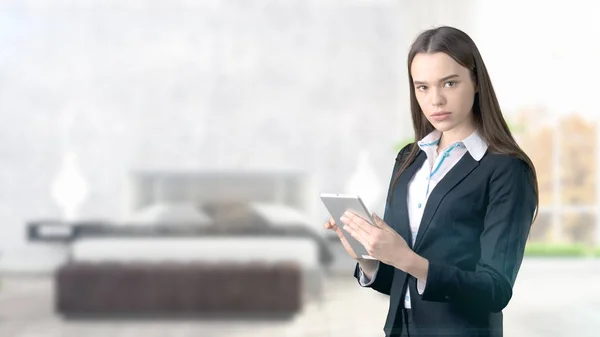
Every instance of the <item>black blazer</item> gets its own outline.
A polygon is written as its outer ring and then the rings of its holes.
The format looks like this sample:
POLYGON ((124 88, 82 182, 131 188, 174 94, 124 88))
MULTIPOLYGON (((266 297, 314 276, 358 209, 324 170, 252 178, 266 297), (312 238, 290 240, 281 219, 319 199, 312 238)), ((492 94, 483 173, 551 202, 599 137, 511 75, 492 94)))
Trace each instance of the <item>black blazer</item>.
MULTIPOLYGON (((459 161, 440 181, 432 191, 426 204, 414 246, 412 246, 407 205, 407 189, 409 181, 426 159, 426 154, 421 150, 414 162, 402 173, 393 191, 393 199, 385 208, 384 221, 398 232, 415 252, 429 261, 429 269, 424 294, 418 295, 415 277, 400 270, 380 262, 378 274, 370 287, 379 292, 390 296, 389 309, 384 329, 386 334, 400 334, 405 290, 409 287, 414 324, 419 336, 502 336, 502 311, 511 299, 513 286, 521 264, 536 205, 533 183, 528 166, 521 160, 513 156, 487 153, 478 162, 467 152, 459 161)), ((397 155, 394 173, 409 152, 410 143, 397 155)), ((358 263, 353 274, 359 279, 358 263)))

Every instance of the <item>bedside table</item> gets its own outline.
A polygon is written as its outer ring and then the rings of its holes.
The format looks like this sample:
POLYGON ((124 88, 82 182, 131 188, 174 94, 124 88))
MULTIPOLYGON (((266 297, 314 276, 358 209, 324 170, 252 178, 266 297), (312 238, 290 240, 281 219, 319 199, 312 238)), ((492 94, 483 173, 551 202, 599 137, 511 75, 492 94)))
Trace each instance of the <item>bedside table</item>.
POLYGON ((68 222, 57 220, 41 220, 39 221, 34 221, 28 222, 26 227, 27 235, 27 240, 31 242, 69 242, 74 237, 75 231, 73 226, 68 222))

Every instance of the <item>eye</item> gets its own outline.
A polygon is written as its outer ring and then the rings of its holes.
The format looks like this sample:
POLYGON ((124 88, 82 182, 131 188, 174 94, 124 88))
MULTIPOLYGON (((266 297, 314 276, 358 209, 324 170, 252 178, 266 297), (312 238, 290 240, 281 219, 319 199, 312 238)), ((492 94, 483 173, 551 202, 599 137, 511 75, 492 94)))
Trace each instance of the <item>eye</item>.
POLYGON ((453 87, 457 84, 456 83, 455 81, 449 81, 445 83, 445 86, 448 87, 453 87))
POLYGON ((420 85, 415 88, 418 88, 416 89, 420 91, 424 91, 428 88, 427 87, 423 85, 420 85))

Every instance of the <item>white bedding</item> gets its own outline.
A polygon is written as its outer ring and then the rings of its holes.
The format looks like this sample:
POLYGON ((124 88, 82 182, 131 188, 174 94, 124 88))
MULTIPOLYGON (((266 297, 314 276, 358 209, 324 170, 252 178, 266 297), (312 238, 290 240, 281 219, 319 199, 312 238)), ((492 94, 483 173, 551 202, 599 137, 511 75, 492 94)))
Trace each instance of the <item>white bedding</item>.
POLYGON ((81 238, 74 241, 71 246, 71 259, 80 262, 165 262, 169 261, 178 262, 220 262, 224 261, 241 262, 261 261, 268 262, 274 262, 291 261, 309 269, 319 268, 319 247, 313 240, 306 238, 252 237, 170 238, 166 237, 156 238, 81 238))

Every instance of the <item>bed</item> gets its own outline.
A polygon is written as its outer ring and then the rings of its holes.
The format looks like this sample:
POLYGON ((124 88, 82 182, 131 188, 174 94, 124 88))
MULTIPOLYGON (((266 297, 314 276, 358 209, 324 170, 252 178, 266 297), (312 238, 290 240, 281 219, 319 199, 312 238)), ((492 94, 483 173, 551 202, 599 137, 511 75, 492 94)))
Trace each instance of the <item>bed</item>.
POLYGON ((205 173, 139 172, 132 175, 129 199, 131 213, 119 221, 74 224, 71 229, 69 262, 56 272, 56 310, 67 315, 103 314, 196 313, 294 313, 302 309, 302 302, 321 299, 324 278, 333 256, 326 238, 318 223, 311 219, 312 192, 309 179, 303 174, 219 172, 205 173), (271 280, 285 280, 275 287, 271 280))

